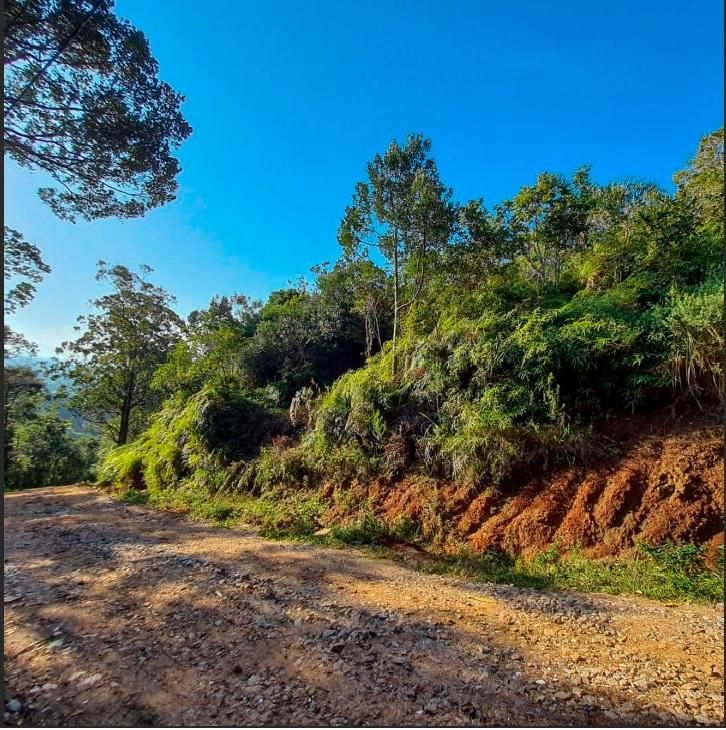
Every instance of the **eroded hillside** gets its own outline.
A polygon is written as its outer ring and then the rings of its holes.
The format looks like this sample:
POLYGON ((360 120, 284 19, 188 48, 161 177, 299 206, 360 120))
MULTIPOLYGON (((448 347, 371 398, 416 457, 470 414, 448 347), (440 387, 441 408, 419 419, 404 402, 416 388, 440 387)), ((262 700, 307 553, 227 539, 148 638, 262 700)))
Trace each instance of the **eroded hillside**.
POLYGON ((350 511, 340 505, 369 503, 376 515, 389 522, 407 517, 421 524, 426 532, 450 546, 464 542, 478 554, 494 547, 515 554, 535 554, 556 543, 564 549, 580 546, 593 556, 611 556, 630 550, 636 540, 656 545, 668 541, 716 545, 723 543, 723 428, 712 418, 698 413, 676 420, 661 412, 650 416, 618 419, 602 430, 619 453, 586 466, 567 467, 516 479, 505 486, 474 491, 452 483, 443 483, 420 477, 410 477, 392 484, 379 480, 368 485, 353 483, 344 499, 340 493, 345 487, 329 485, 326 495, 333 505, 324 519, 330 525, 350 517, 350 511))

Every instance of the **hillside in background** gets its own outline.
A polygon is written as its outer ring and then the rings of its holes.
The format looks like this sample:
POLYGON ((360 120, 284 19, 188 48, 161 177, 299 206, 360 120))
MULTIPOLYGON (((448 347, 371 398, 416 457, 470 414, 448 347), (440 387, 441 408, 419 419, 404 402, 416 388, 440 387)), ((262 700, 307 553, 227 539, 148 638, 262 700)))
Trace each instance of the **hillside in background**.
MULTIPOLYGON (((51 377, 46 368, 54 363, 54 358, 31 356, 13 356, 4 360, 5 367, 27 367, 34 371, 42 381, 48 392, 55 396, 62 387, 69 395, 72 391, 72 381, 61 374, 51 377)), ((84 421, 82 417, 68 409, 62 402, 57 404, 57 411, 60 417, 70 423, 72 432, 76 434, 87 435, 96 434, 97 430, 84 421)))

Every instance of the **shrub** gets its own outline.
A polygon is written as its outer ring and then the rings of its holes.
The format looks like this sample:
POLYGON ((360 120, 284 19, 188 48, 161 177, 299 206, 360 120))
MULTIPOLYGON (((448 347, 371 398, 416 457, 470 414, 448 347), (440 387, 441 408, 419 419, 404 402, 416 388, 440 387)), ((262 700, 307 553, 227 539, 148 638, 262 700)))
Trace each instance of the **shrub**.
POLYGON ((663 369, 670 374, 671 382, 697 399, 703 394, 723 398, 723 322, 724 300, 723 284, 720 280, 712 279, 690 292, 673 291, 667 303, 657 311, 658 322, 667 344, 666 360, 663 369))
POLYGON ((265 441, 274 433, 284 431, 286 421, 283 413, 267 405, 262 397, 244 392, 231 393, 206 387, 187 399, 171 398, 154 417, 148 430, 132 443, 110 451, 104 459, 99 477, 103 482, 139 486, 144 485, 153 490, 172 488, 187 480, 216 492, 229 482, 229 469, 240 457, 256 455, 265 441))

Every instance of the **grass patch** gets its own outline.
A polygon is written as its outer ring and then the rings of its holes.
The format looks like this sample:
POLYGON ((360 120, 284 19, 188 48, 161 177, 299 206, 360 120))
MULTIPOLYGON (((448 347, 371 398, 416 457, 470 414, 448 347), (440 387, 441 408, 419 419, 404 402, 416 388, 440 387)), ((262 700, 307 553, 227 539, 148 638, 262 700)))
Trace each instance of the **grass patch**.
MULTIPOLYGON (((568 590, 617 594, 635 594, 654 599, 699 602, 723 602, 723 549, 714 565, 707 565, 705 548, 690 544, 652 546, 637 542, 634 555, 614 560, 588 558, 578 549, 562 554, 555 546, 531 558, 514 557, 504 552, 490 551, 482 555, 475 555, 465 549, 453 554, 432 554, 420 567, 424 572, 462 577, 475 581, 514 585, 544 590, 568 590)), ((340 548, 350 546, 362 549, 371 557, 394 557, 392 546, 402 543, 424 545, 425 541, 421 527, 415 520, 406 518, 390 523, 376 517, 370 508, 363 509, 356 520, 346 525, 337 525, 325 536, 315 535, 326 506, 315 492, 270 492, 257 497, 248 493, 214 494, 197 486, 187 485, 176 489, 139 491, 132 489, 115 492, 117 498, 130 504, 144 504, 224 527, 243 525, 257 528, 264 538, 298 540, 340 548)))
POLYGON ((319 519, 325 508, 316 494, 296 493, 289 495, 271 493, 258 497, 247 493, 215 494, 196 485, 182 485, 174 489, 148 489, 144 491, 133 489, 112 492, 117 499, 132 504, 146 504, 152 507, 173 512, 193 520, 209 522, 222 527, 232 527, 242 525, 253 526, 259 529, 263 536, 273 538, 311 538, 320 525, 319 519))
POLYGON ((355 521, 348 525, 334 526, 327 541, 352 546, 383 546, 401 542, 419 542, 421 534, 420 527, 416 521, 409 518, 402 518, 393 523, 386 522, 378 518, 369 510, 365 510, 355 521))
POLYGON ((532 558, 518 558, 494 550, 477 557, 463 550, 454 556, 437 556, 425 567, 428 572, 465 577, 476 581, 508 584, 546 590, 568 590, 617 594, 634 594, 658 600, 677 600, 697 602, 723 602, 723 552, 714 568, 705 565, 705 548, 694 545, 672 545, 650 546, 638 542, 634 556, 611 560, 586 558, 580 550, 573 550, 563 555, 554 547, 532 558))
POLYGON ((119 500, 129 504, 147 504, 148 500, 148 493, 132 489, 127 489, 118 495, 119 500))

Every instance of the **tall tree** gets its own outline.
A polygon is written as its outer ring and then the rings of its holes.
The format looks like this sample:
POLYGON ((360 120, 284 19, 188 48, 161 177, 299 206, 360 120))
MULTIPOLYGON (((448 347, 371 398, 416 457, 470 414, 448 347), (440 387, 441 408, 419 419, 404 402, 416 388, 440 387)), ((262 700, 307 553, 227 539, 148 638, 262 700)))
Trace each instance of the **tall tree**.
MULTIPOLYGON (((27 306, 32 300, 36 291, 35 285, 41 281, 44 275, 50 272, 50 267, 44 262, 37 246, 25 240, 18 231, 4 226, 4 278, 6 282, 6 289, 4 299, 4 313, 6 318, 20 308, 27 306)), ((37 346, 19 333, 15 332, 5 322, 4 327, 4 343, 6 356, 20 355, 24 352, 36 353, 37 346)))
POLYGON ((687 167, 674 175, 674 180, 678 186, 679 195, 690 200, 695 204, 702 224, 713 228, 718 235, 723 236, 724 212, 724 131, 723 127, 702 137, 696 154, 687 167))
POLYGON ((369 358, 373 352, 374 345, 380 350, 386 337, 390 335, 391 282, 385 271, 369 259, 353 260, 342 258, 329 270, 325 264, 313 267, 311 271, 317 274, 316 287, 328 315, 338 318, 342 324, 342 331, 350 339, 356 341, 362 340, 364 357, 369 358), (361 323, 363 332, 359 334, 361 323))
POLYGON ((175 179, 181 168, 172 153, 192 132, 179 110, 183 97, 158 78, 158 67, 143 33, 113 13, 113 0, 5 0, 4 89, 4 151, 22 166, 47 172, 59 185, 40 189, 40 197, 64 219, 138 216, 173 199, 178 185, 175 179))
POLYGON ((152 376, 179 339, 183 324, 171 308, 174 298, 163 289, 148 282, 145 278, 153 269, 142 265, 139 275, 120 265, 109 266, 101 260, 96 279, 111 284, 112 292, 90 302, 97 312, 78 318, 77 330, 85 330, 77 340, 64 342, 58 353, 68 356, 57 368, 71 380, 73 387, 70 408, 109 437, 117 444, 122 445, 142 430, 148 416, 158 404, 159 393, 151 387, 152 376))
POLYGON ((534 185, 524 186, 512 200, 505 202, 504 207, 511 213, 510 224, 516 232, 524 258, 536 283, 542 285, 548 282, 558 286, 565 255, 585 245, 591 221, 591 215, 596 199, 596 189, 589 176, 589 167, 577 170, 571 180, 546 172, 539 175, 534 185))
POLYGON ((394 140, 383 155, 378 155, 367 165, 368 181, 357 183, 352 204, 347 207, 337 236, 345 254, 350 257, 358 255, 368 257, 370 248, 378 248, 392 268, 393 284, 393 305, 392 366, 396 373, 396 346, 401 314, 414 303, 422 291, 427 275, 427 261, 430 253, 441 249, 447 242, 452 232, 456 214, 455 206, 451 202, 451 191, 442 184, 434 161, 429 155, 431 143, 420 134, 408 136, 406 144, 402 146, 394 140), (402 298, 405 289, 409 297, 402 298))

